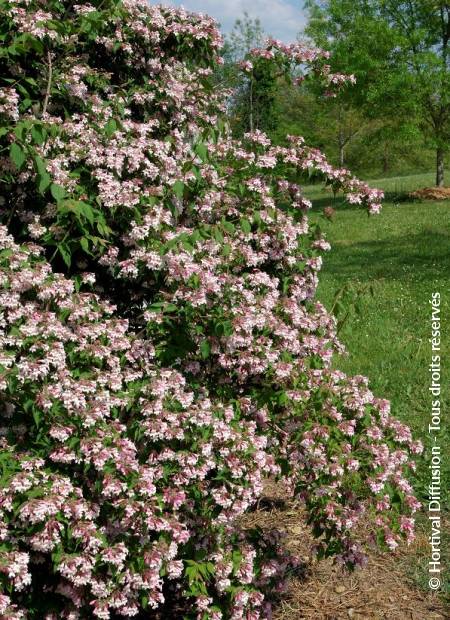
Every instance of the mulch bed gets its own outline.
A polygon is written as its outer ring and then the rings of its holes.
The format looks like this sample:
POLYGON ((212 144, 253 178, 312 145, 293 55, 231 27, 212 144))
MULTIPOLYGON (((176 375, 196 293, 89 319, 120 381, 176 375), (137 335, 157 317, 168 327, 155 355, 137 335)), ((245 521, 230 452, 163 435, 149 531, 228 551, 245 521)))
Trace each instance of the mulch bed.
POLYGON ((450 187, 428 187, 430 188, 425 188, 414 191, 408 195, 412 198, 418 199, 433 200, 441 200, 450 199, 450 187))
POLYGON ((289 582, 288 591, 283 594, 273 614, 273 620, 445 620, 450 617, 446 613, 444 602, 438 595, 419 589, 407 573, 408 556, 421 553, 426 558, 428 551, 427 533, 421 533, 409 548, 404 546, 392 554, 381 553, 375 549, 370 552, 368 566, 351 574, 345 572, 330 559, 318 561, 310 554, 313 539, 302 508, 298 503, 283 499, 283 490, 270 484, 266 490, 266 496, 261 502, 258 510, 244 518, 244 526, 253 527, 257 525, 266 531, 277 530, 286 533, 286 547, 303 561, 303 567, 289 582))

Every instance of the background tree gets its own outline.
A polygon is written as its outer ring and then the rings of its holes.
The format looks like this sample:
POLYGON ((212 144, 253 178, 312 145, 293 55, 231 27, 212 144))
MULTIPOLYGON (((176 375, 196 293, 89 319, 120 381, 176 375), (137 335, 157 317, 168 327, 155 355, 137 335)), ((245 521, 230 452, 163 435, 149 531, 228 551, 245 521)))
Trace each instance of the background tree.
MULTIPOLYGON (((262 46, 265 38, 267 37, 262 27, 260 20, 250 18, 247 12, 244 13, 243 17, 236 20, 232 30, 230 34, 224 36, 223 46, 221 50, 221 55, 223 59, 223 64, 215 68, 216 79, 220 87, 232 90, 230 94, 231 105, 230 110, 234 109, 238 105, 239 96, 244 97, 242 91, 245 77, 238 64, 243 60, 252 48, 257 48, 262 46)), ((242 105, 249 104, 249 97, 242 105)))
POLYGON ((332 68, 337 70, 345 63, 347 70, 355 74, 357 81, 356 87, 342 96, 365 111, 369 116, 379 119, 389 119, 390 142, 398 136, 400 143, 413 126, 421 132, 427 144, 436 150, 436 184, 440 186, 444 184, 444 161, 450 135, 450 71, 448 53, 448 46, 450 35, 450 6, 448 2, 432 0, 409 0, 405 2, 394 0, 308 0, 305 5, 310 14, 307 32, 315 42, 333 51, 332 68))
POLYGON ((235 136, 241 136, 247 132, 257 129, 272 133, 276 128, 279 121, 279 99, 277 95, 277 85, 281 76, 277 67, 273 63, 262 62, 255 59, 249 60, 249 56, 252 49, 260 48, 269 36, 263 29, 259 19, 251 19, 246 11, 242 18, 236 20, 233 30, 225 40, 223 54, 227 85, 233 88, 233 92, 230 102, 230 109, 232 116, 232 126, 235 136), (246 63, 247 71, 238 70, 239 64, 246 63))
POLYGON ((259 18, 252 19, 247 12, 244 12, 243 17, 236 20, 232 30, 225 40, 225 45, 229 47, 232 51, 232 58, 236 64, 248 54, 251 49, 261 47, 268 35, 265 32, 259 18))

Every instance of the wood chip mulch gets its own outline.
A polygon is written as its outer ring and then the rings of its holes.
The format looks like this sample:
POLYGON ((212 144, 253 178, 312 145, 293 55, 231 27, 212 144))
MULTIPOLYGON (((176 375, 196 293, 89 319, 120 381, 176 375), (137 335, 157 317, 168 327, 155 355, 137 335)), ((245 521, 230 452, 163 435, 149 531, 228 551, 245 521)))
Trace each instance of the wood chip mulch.
POLYGON ((428 187, 430 188, 425 188, 414 191, 408 195, 412 198, 430 200, 441 200, 450 199, 450 187, 428 187))
POLYGON ((439 595, 419 588, 407 573, 408 557, 413 553, 427 557, 428 549, 427 533, 419 532, 416 540, 409 548, 405 546, 391 554, 381 553, 375 549, 369 552, 369 561, 366 567, 351 574, 345 572, 330 559, 318 561, 310 554, 313 539, 302 508, 298 503, 283 499, 283 490, 269 484, 264 499, 260 502, 259 509, 243 519, 244 527, 260 526, 264 531, 277 530, 286 534, 285 546, 301 560, 302 568, 289 582, 288 590, 280 598, 279 604, 274 608, 272 620, 450 620, 450 610, 446 610, 444 601, 439 595))

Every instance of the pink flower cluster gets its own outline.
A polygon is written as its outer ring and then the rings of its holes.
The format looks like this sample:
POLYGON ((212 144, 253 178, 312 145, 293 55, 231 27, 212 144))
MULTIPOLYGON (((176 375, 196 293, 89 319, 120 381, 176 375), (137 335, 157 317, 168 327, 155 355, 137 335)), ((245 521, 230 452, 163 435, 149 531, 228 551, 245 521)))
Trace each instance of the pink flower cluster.
POLYGON ((263 477, 280 471, 267 451, 267 438, 258 434, 255 422, 242 420, 237 426, 233 409, 211 401, 203 390, 196 397, 178 372, 156 366, 151 342, 135 338, 125 321, 115 318, 113 308, 92 293, 75 293, 72 282, 53 272, 34 246, 18 246, 2 226, 0 230, 1 253, 0 274, 3 290, 0 296, 2 360, 1 382, 6 401, 4 436, 15 445, 27 445, 33 431, 23 424, 23 396, 38 428, 45 432, 47 460, 34 458, 28 451, 10 452, 11 476, 0 492, 2 525, 1 540, 12 550, 2 555, 0 569, 18 592, 31 583, 32 567, 48 562, 51 554, 57 552, 54 568, 61 577, 53 588, 67 599, 65 617, 75 617, 76 609, 92 606, 94 617, 107 617, 113 608, 126 617, 137 614, 143 592, 154 607, 164 602, 162 570, 174 580, 182 570, 180 550, 201 532, 205 542, 228 527, 257 500, 262 488, 263 477), (214 516, 214 527, 200 527, 209 512, 214 516), (142 572, 136 572, 136 558, 142 558, 142 572), (28 553, 18 551, 25 543, 28 553))
POLYGON ((19 119, 19 113, 18 106, 20 98, 18 94, 15 89, 11 87, 5 88, 0 88, 0 115, 9 119, 16 121, 19 119))
POLYGON ((331 68, 325 61, 329 58, 330 52, 301 43, 285 44, 281 41, 269 38, 266 43, 264 48, 257 48, 250 50, 247 59, 240 63, 240 68, 246 73, 251 73, 253 69, 253 63, 259 59, 266 61, 273 61, 287 69, 295 67, 295 76, 292 81, 297 85, 302 83, 308 76, 320 77, 326 90, 324 94, 331 97, 336 96, 337 90, 347 84, 354 84, 356 80, 355 76, 338 73, 331 73, 331 68))

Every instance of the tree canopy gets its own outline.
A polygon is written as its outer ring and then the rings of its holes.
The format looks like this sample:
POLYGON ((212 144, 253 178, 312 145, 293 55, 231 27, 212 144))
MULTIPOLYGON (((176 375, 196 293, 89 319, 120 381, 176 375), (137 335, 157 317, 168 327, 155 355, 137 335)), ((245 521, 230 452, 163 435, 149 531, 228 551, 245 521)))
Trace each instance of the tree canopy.
POLYGON ((410 140, 416 128, 436 151, 436 185, 444 185, 444 161, 450 139, 450 67, 448 49, 450 34, 450 3, 440 0, 408 0, 404 2, 395 0, 308 0, 304 6, 309 12, 309 23, 307 31, 317 44, 333 51, 332 64, 337 71, 343 65, 357 77, 356 87, 343 94, 359 106, 370 110, 372 116, 396 119, 396 126, 410 140))

